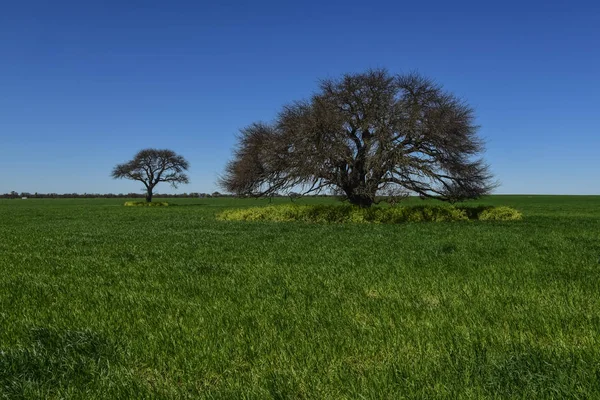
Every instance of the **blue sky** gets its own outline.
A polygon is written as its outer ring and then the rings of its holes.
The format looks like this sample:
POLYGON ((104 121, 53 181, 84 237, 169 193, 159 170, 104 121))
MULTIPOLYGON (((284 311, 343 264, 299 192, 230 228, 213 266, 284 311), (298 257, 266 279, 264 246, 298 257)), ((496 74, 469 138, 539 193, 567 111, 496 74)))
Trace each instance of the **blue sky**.
MULTIPOLYGON (((102 1, 2 1, 0 14, 0 192, 140 192, 140 183, 111 180, 110 169, 144 147, 170 147, 191 161, 191 184, 180 188, 177 192, 213 192, 216 179, 230 156, 238 129, 256 120, 270 121, 284 103, 308 97, 316 88, 318 79, 382 66, 394 73, 417 71, 436 80, 475 107, 481 134, 487 141, 486 158, 502 185, 496 193, 600 194, 600 75, 600 6, 593 3, 545 2, 413 2, 408 6, 399 1, 253 1, 102 1)), ((171 191, 168 186, 157 187, 159 192, 171 191)))

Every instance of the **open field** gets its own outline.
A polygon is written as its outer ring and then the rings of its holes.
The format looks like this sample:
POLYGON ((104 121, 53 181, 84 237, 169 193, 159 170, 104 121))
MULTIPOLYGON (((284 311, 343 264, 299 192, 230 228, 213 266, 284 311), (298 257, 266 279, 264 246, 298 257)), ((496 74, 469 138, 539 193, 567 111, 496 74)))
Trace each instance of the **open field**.
MULTIPOLYGON (((169 199, 176 207, 122 207, 124 200, 0 200, 0 398, 317 398, 529 398, 600 398, 600 196, 495 196, 476 203, 511 206, 523 212, 524 221, 490 222, 411 223, 394 225, 223 222, 215 220, 215 214, 227 208, 269 203, 263 200, 208 199, 169 199)), ((303 203, 332 202, 327 199, 306 199, 303 203)))

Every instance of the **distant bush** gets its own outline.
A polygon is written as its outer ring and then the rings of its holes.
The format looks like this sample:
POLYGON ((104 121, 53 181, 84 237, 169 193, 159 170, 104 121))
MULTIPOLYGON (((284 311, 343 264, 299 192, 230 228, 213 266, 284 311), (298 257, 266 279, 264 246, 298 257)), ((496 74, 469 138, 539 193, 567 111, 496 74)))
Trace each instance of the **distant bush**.
POLYGON ((152 207, 163 206, 167 206, 170 205, 166 202, 149 202, 151 203, 144 201, 129 201, 124 203, 125 206, 133 206, 152 207))
POLYGON ((493 220, 498 221, 521 220, 523 215, 518 211, 509 207, 502 206, 500 207, 490 208, 483 211, 481 213, 479 216, 479 220, 493 220))
POLYGON ((383 207, 374 207, 363 209, 349 205, 275 205, 277 206, 256 207, 241 209, 228 209, 217 215, 217 219, 228 221, 259 221, 282 222, 300 221, 318 223, 392 223, 415 222, 439 222, 464 221, 480 219, 493 220, 510 220, 521 219, 521 214, 517 211, 507 207, 456 207, 450 206, 428 205, 382 208, 383 207))

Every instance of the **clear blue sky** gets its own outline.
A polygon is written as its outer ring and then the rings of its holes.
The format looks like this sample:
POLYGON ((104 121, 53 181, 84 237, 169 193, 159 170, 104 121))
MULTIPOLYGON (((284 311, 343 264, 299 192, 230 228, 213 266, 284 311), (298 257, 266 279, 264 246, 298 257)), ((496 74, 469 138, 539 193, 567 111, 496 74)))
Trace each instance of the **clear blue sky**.
MULTIPOLYGON (((418 2, 338 1, 35 1, 3 1, 0 7, 0 192, 140 192, 140 183, 113 180, 108 176, 115 163, 126 161, 142 147, 168 147, 184 155, 191 162, 191 184, 180 188, 178 192, 210 192, 216 189, 215 180, 230 156, 238 129, 256 120, 271 121, 282 104, 307 97, 315 90, 318 79, 383 66, 394 72, 418 71, 434 79, 475 106, 481 135, 488 141, 486 158, 502 185, 497 193, 600 194, 600 7, 599 3, 539 2, 418 2)), ((161 192, 169 191, 168 185, 157 189, 161 192)))

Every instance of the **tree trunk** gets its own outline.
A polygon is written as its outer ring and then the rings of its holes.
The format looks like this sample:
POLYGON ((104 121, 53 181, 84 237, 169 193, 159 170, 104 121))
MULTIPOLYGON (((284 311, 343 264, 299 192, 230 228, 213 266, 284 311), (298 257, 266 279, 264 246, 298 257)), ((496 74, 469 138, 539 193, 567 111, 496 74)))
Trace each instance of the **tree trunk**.
POLYGON ((347 196, 349 202, 354 205, 358 206, 361 208, 368 208, 373 204, 374 200, 374 196, 364 195, 353 194, 347 196))
POLYGON ((146 196, 146 202, 149 203, 152 201, 152 195, 153 197, 152 189, 150 188, 148 188, 146 196))

